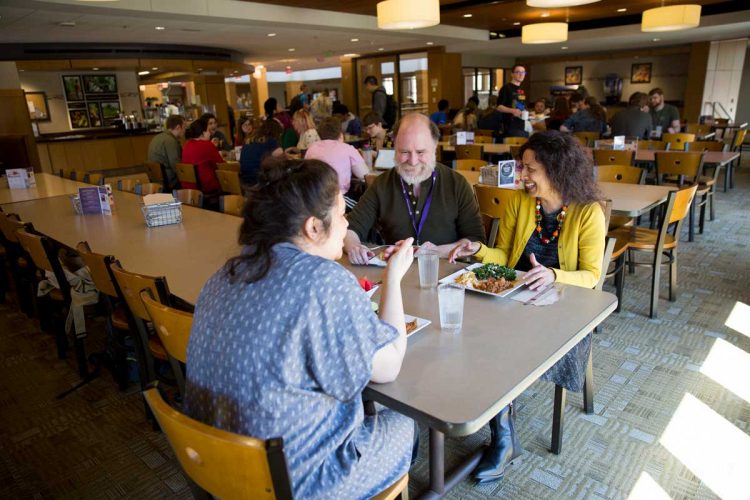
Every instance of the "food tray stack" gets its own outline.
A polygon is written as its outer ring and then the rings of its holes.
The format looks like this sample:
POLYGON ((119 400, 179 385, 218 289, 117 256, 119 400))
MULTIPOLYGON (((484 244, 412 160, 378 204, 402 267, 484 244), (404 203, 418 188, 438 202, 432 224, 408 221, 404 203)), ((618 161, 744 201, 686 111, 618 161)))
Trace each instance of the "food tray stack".
POLYGON ((175 200, 175 202, 145 205, 140 208, 142 212, 146 223, 148 227, 155 227, 172 224, 177 224, 182 222, 182 215, 181 202, 175 200))

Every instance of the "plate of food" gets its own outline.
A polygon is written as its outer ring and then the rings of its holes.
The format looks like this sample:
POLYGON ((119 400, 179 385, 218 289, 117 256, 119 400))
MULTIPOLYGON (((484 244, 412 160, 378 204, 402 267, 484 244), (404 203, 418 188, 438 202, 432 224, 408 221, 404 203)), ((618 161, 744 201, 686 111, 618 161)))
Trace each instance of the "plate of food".
POLYGON ((430 324, 431 324, 431 321, 426 319, 413 316, 405 314, 406 330, 407 337, 421 330, 430 324))
POLYGON ((505 297, 525 284, 523 276, 527 273, 496 264, 487 264, 475 263, 440 280, 439 283, 454 283, 465 287, 466 289, 498 297, 505 297))

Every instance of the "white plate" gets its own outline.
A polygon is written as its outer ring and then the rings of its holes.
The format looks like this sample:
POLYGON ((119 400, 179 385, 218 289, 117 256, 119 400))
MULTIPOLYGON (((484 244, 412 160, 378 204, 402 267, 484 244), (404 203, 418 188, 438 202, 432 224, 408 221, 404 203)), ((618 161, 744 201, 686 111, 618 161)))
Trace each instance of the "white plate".
POLYGON ((405 322, 410 322, 416 319, 417 321, 417 328, 413 331, 407 334, 407 338, 408 337, 421 330, 430 324, 431 324, 431 321, 423 318, 418 317, 405 314, 405 322))
MULTIPOLYGON (((489 292, 483 290, 477 289, 470 285, 460 285, 467 289, 472 291, 497 297, 503 297, 507 296, 525 284, 523 277, 526 273, 522 271, 516 271, 517 279, 514 286, 498 294, 489 292)), ((456 283, 455 279, 467 272, 483 266, 483 263, 476 263, 467 267, 441 279, 438 283, 456 283)))
POLYGON ((365 292, 369 298, 373 298, 372 297, 379 288, 380 285, 374 285, 370 290, 365 292))

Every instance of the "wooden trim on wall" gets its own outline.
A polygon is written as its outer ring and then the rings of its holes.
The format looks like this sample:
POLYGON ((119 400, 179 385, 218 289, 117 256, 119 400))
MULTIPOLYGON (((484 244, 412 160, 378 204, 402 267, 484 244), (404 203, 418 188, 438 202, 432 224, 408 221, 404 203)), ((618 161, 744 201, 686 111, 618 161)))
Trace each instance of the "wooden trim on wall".
POLYGON ((19 71, 63 71, 70 70, 71 68, 70 60, 65 59, 63 60, 32 60, 16 61, 16 66, 19 71))
POLYGON ((682 54, 687 54, 691 52, 691 46, 680 46, 678 47, 657 48, 642 50, 628 50, 611 52, 567 55, 560 55, 540 57, 531 57, 520 59, 518 63, 524 65, 559 62, 565 61, 570 62, 589 60, 603 60, 618 59, 632 57, 646 58, 651 57, 682 54))

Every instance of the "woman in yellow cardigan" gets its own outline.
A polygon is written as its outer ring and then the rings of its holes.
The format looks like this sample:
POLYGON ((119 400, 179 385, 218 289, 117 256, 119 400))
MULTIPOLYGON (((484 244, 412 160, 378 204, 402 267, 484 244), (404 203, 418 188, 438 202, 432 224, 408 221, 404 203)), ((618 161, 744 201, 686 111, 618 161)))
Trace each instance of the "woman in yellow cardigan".
MULTIPOLYGON (((485 263, 496 263, 527 272, 526 279, 531 289, 541 289, 555 282, 593 288, 599 280, 605 244, 604 214, 598 202, 600 198, 593 177, 591 160, 575 138, 557 131, 535 133, 521 149, 522 161, 521 177, 526 190, 516 193, 508 202, 501 224, 496 248, 489 248, 480 243, 461 239, 448 257, 452 261, 459 257, 472 255, 485 263)), ((506 407, 490 423, 491 441, 473 475, 480 483, 502 479, 507 464, 523 451, 516 435, 510 407, 506 407)), ((543 375, 543 379, 577 392, 582 391, 591 340, 589 335, 543 375)))

